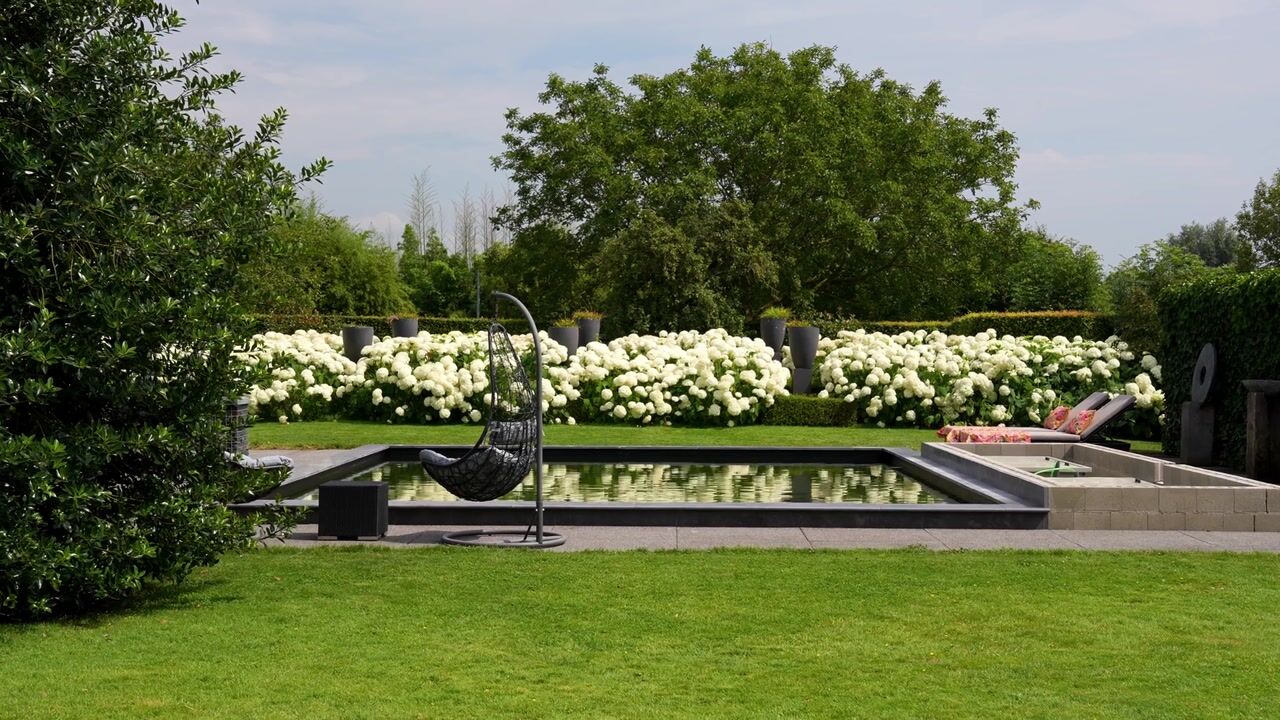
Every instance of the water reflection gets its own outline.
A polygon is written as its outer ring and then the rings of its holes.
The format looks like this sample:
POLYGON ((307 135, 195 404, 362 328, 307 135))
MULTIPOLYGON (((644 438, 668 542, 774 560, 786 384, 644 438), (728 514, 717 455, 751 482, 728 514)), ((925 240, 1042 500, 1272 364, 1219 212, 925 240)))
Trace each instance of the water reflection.
MULTIPOLYGON (((849 466, 626 464, 546 464, 544 472, 544 497, 547 501, 664 503, 707 502, 779 503, 791 502, 890 504, 915 504, 949 502, 947 496, 892 467, 881 465, 849 466)), ((387 482, 390 500, 452 501, 457 499, 428 477, 418 463, 387 463, 350 479, 387 482)), ((533 501, 535 492, 532 472, 523 484, 501 499, 533 501)), ((298 497, 314 500, 319 496, 317 490, 298 497)))

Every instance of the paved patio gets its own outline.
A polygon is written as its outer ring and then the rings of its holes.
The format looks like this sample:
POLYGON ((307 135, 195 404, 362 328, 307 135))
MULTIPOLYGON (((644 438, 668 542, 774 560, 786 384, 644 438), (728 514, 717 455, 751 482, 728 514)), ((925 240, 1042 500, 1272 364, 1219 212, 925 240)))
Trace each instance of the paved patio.
MULTIPOLYGON (((920 548, 935 550, 1048 549, 1085 550, 1150 550, 1256 552, 1280 553, 1280 533, 1189 531, 892 529, 805 528, 555 526, 551 528, 566 535, 567 543, 554 551, 605 550, 685 550, 736 547, 817 549, 920 548)), ((393 526, 381 541, 319 541, 315 524, 299 526, 293 536, 282 545, 292 547, 322 547, 364 545, 396 548, 417 548, 441 545, 440 537, 447 532, 476 528, 432 526, 393 526)), ((254 450, 255 455, 284 454, 295 459, 295 473, 303 474, 332 465, 353 454, 354 450, 254 450)), ((269 546, 280 547, 282 543, 272 541, 269 546)))
MULTIPOLYGON (((606 550, 686 550, 737 547, 816 549, 921 548, 932 550, 1047 549, 1086 550, 1148 550, 1262 552, 1280 553, 1280 533, 1181 531, 887 529, 799 528, 657 527, 558 526, 550 529, 563 533, 568 541, 555 551, 606 550)), ((474 528, 400 525, 390 527, 387 537, 379 541, 317 541, 315 525, 300 525, 284 547, 323 547, 358 545, 397 548, 419 548, 440 545, 440 537, 447 532, 474 528)), ((271 542, 270 547, 281 547, 281 543, 271 542)))

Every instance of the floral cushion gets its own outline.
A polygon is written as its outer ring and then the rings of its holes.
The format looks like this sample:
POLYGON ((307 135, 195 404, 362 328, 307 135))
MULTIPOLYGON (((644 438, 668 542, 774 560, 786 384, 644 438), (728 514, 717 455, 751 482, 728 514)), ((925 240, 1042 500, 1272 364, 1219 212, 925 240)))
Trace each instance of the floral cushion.
POLYGON ((1067 406, 1058 406, 1047 415, 1043 422, 1043 427, 1050 430, 1060 430, 1067 419, 1071 409, 1067 406))
POLYGON ((947 443, 1031 443, 1030 433, 1017 428, 1008 428, 1001 426, 990 427, 976 426, 956 426, 948 428, 949 432, 946 436, 947 443))
POLYGON ((1096 413, 1094 410, 1087 410, 1081 412, 1077 418, 1073 422, 1069 432, 1076 435, 1082 435, 1092 422, 1096 413))

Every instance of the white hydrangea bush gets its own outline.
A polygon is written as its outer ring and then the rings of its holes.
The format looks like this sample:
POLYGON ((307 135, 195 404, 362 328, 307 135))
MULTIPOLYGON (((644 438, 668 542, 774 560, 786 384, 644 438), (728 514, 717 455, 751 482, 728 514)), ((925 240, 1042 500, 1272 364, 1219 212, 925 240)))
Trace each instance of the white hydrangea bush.
POLYGON ((956 423, 978 424, 1038 425, 1055 406, 1072 403, 1093 391, 1134 394, 1137 407, 1127 421, 1137 429, 1155 427, 1164 405, 1164 395, 1157 385, 1162 371, 1154 356, 1139 356, 1115 336, 1103 341, 1040 336, 1019 338, 988 331, 970 337, 920 330, 892 335, 848 330, 820 341, 815 380, 820 396, 839 398, 856 405, 860 420, 885 425, 933 427, 956 423))
MULTIPOLYGON (((607 421, 641 424, 745 424, 758 421, 762 410, 786 393, 791 374, 760 340, 732 336, 721 329, 702 333, 689 331, 648 336, 630 335, 607 343, 591 343, 569 358, 566 348, 540 333, 544 364, 543 409, 548 422, 607 421)), ((239 354, 260 378, 251 391, 251 412, 260 418, 286 421, 310 418, 335 417, 386 420, 392 422, 475 422, 483 419, 488 396, 486 333, 421 334, 412 338, 382 338, 364 350, 358 363, 344 357, 339 335, 300 330, 293 334, 267 333, 254 337, 253 349, 239 354)), ((531 335, 513 336, 516 351, 525 356, 532 352, 531 335)))

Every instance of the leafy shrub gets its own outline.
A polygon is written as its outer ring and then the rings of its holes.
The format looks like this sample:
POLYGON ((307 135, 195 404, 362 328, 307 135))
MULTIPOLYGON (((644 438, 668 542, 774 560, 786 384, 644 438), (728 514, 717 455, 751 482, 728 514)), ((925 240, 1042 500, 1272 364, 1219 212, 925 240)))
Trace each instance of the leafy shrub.
MULTIPOLYGON (((253 318, 254 331, 260 333, 275 332, 287 335, 299 330, 312 330, 328 333, 340 333, 343 328, 353 326, 371 326, 378 337, 385 337, 391 334, 391 316, 345 315, 322 315, 298 314, 294 315, 258 315, 253 318)), ((469 333, 487 331, 492 318, 454 317, 419 317, 419 331, 440 334, 456 331, 469 333)), ((510 333, 528 332, 527 322, 522 319, 500 317, 499 321, 510 333)))
MULTIPOLYGON (((221 552, 251 543, 257 518, 234 516, 225 504, 251 496, 273 481, 262 474, 231 470, 225 460, 224 402, 245 388, 246 370, 231 354, 250 334, 237 300, 249 292, 247 265, 271 261, 280 247, 268 230, 295 201, 295 177, 276 162, 283 110, 263 118, 255 134, 222 123, 213 104, 218 94, 234 86, 239 75, 210 73, 205 66, 214 50, 206 46, 177 61, 166 56, 160 40, 182 24, 177 14, 150 0, 115 3, 50 0, 6 5, 0 31, 0 262, 0 536, 0 618, 27 618, 88 608, 129 597, 149 582, 179 580, 197 567, 214 563, 221 552)), ((304 180, 323 169, 324 161, 302 171, 304 180)))
POLYGON ((1214 343, 1217 352, 1218 392, 1214 449, 1215 462, 1238 469, 1244 468, 1246 420, 1246 392, 1240 383, 1245 379, 1280 379, 1280 332, 1276 332, 1276 318, 1280 316, 1280 269, 1237 275, 1213 275, 1165 290, 1159 297, 1159 318, 1165 330, 1163 354, 1168 413, 1162 439, 1165 451, 1177 455, 1180 450, 1180 406, 1191 397, 1191 376, 1201 348, 1206 343, 1214 343))
POLYGON ((857 423, 857 406, 838 398, 797 395, 777 397, 773 406, 766 408, 761 420, 762 424, 802 426, 849 426, 857 423))
POLYGON ((1080 336, 1086 339, 1101 340, 1113 335, 1113 327, 1109 316, 1101 313, 1079 310, 1023 312, 988 312, 972 313, 953 319, 948 325, 947 333, 954 335, 972 335, 992 329, 1001 335, 1009 334, 1019 337, 1030 337, 1040 335, 1048 337, 1062 336, 1069 338, 1080 336))

